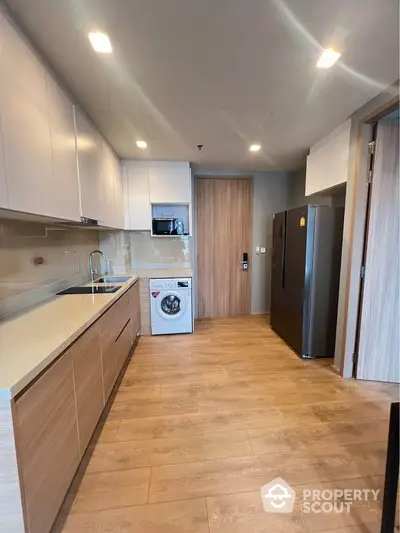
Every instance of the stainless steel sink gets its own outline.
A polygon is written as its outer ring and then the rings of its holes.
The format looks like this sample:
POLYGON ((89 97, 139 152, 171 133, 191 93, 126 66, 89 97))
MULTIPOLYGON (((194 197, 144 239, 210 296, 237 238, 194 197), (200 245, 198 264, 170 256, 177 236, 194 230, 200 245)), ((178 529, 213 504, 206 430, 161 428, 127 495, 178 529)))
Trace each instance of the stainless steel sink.
POLYGON ((113 293, 119 290, 122 286, 100 286, 93 285, 89 286, 81 286, 73 287, 69 288, 57 293, 57 295, 86 294, 102 294, 113 293))
POLYGON ((128 281, 132 278, 130 277, 110 277, 106 276, 104 277, 103 277, 94 281, 94 283, 119 283, 128 281))

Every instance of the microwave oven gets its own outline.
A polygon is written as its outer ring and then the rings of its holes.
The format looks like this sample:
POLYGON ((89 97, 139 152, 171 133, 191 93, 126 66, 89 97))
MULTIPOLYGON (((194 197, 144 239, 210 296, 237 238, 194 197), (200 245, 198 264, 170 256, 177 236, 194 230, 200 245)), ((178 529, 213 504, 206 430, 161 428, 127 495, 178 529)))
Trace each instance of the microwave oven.
POLYGON ((153 218, 152 225, 153 235, 184 235, 184 226, 182 218, 153 218))

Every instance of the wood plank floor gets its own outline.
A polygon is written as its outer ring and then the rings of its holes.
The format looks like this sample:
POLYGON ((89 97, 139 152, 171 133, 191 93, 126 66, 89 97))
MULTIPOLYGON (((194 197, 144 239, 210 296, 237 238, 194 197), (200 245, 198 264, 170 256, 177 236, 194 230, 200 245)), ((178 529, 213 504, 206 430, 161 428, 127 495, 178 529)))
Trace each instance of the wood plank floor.
POLYGON ((293 516, 264 513, 260 496, 260 487, 277 477, 282 477, 295 489, 382 488, 384 471, 390 402, 398 399, 398 386, 340 379, 331 368, 331 360, 301 361, 270 329, 265 316, 201 321, 194 335, 141 338, 106 417, 100 423, 54 527, 54 533, 268 533, 282 532, 379 533, 380 502, 355 502, 349 514, 304 514, 296 500, 293 516))

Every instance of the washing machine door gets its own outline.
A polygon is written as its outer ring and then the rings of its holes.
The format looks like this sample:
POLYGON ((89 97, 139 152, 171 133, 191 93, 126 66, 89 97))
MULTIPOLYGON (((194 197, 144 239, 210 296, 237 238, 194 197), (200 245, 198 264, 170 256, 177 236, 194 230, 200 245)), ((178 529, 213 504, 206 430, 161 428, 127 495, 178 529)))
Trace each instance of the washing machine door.
POLYGON ((180 292, 169 291, 161 292, 157 297, 157 310, 159 314, 163 319, 168 320, 176 320, 180 318, 186 309, 186 302, 183 294, 178 293, 180 292))

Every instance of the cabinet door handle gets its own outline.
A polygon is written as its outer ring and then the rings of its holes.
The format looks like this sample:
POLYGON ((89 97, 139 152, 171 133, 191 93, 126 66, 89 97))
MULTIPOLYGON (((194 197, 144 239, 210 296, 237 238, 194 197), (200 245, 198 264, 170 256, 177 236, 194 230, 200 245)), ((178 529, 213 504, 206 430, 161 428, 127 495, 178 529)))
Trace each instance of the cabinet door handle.
POLYGON ((129 318, 123 327, 115 340, 115 343, 117 343, 117 342, 121 336, 128 325, 130 321, 130 320, 129 318))

